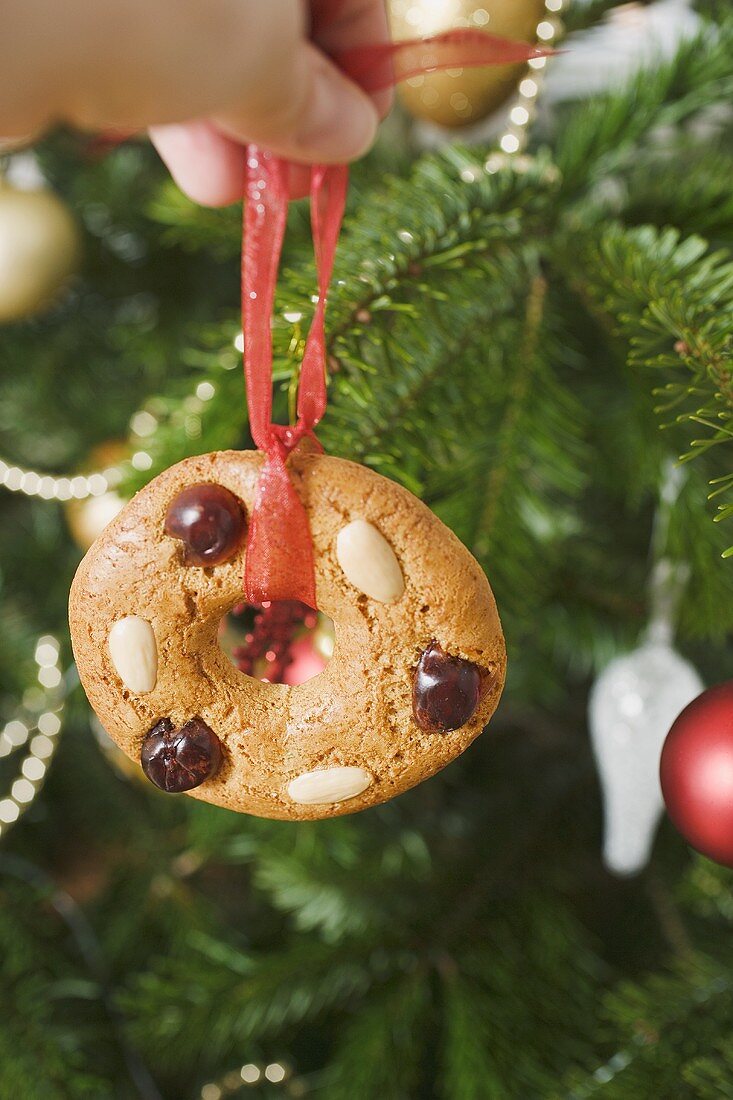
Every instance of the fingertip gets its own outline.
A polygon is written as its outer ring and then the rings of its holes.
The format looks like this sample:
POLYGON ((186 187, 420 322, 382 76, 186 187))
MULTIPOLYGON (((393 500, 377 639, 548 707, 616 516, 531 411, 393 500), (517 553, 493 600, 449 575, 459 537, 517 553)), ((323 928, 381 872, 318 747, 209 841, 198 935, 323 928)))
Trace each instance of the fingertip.
POLYGON ((195 121, 187 123, 152 127, 149 132, 153 143, 176 183, 185 194, 196 203, 210 207, 222 207, 241 200, 244 188, 245 162, 245 147, 230 139, 216 129, 210 122, 195 121))
POLYGON ((332 64, 313 53, 309 92, 302 100, 302 109, 292 132, 294 158, 311 163, 333 163, 350 162, 365 154, 375 141, 380 118, 374 103, 358 86, 350 81, 332 64))
MULTIPOLYGON (((322 4, 321 18, 315 21, 315 44, 329 56, 336 57, 343 52, 349 53, 370 46, 389 43, 391 39, 387 5, 381 0, 341 0, 330 5, 330 11, 325 10, 326 6, 322 4)), ((370 94, 381 120, 386 117, 394 104, 394 90, 390 87, 370 94)))
POLYGON ((229 113, 215 117, 216 127, 236 141, 252 141, 287 159, 303 164, 335 164, 353 161, 368 151, 375 139, 380 117, 372 100, 311 44, 307 42, 293 67, 292 79, 276 98, 271 98, 266 108, 241 114, 229 113))

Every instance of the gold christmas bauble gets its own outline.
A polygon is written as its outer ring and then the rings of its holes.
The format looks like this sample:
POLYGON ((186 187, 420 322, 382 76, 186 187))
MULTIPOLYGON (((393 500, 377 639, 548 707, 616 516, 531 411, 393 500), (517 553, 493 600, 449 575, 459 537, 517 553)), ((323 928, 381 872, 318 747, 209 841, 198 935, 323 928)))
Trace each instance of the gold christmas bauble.
POLYGON ((40 311, 51 302, 77 267, 81 249, 78 227, 66 205, 52 192, 45 189, 23 190, 15 188, 0 178, 0 323, 15 321, 40 311))
MULTIPOLYGON (((458 128, 475 124, 490 115, 512 94, 526 67, 523 63, 500 66, 456 68, 412 78, 400 85, 400 96, 409 113, 416 117, 445 127, 458 128)), ((388 0, 392 36, 396 41, 427 36, 458 28, 472 28, 515 40, 534 43, 536 39, 536 29, 545 12, 545 0, 388 0)))
POLYGON ((97 496, 90 496, 82 500, 72 500, 67 503, 65 508, 68 525, 75 543, 84 551, 88 550, 106 527, 121 510, 125 502, 115 491, 111 490, 97 496))
MULTIPOLYGON (((114 490, 109 490, 99 496, 90 496, 80 500, 72 499, 65 503, 64 510, 69 529, 75 542, 80 549, 86 552, 96 540, 108 524, 120 512, 126 501, 114 490)), ((127 443, 117 440, 111 440, 97 446, 91 451, 87 461, 79 472, 85 474, 115 466, 129 457, 130 450, 127 443)))

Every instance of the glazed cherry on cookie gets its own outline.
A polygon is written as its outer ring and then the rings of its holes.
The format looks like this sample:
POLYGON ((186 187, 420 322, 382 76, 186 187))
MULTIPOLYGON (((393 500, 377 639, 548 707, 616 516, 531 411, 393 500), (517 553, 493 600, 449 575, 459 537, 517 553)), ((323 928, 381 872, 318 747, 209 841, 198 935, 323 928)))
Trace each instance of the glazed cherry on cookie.
POLYGON ((422 654, 413 678, 413 714, 418 725, 427 732, 444 733, 460 728, 472 718, 480 701, 482 675, 479 667, 468 660, 447 654, 437 641, 433 641, 422 654))
POLYGON ((166 513, 164 529, 166 534, 181 541, 183 545, 184 564, 200 566, 215 566, 227 561, 235 554, 242 542, 246 527, 244 512, 238 498, 223 486, 211 483, 202 483, 190 487, 178 493, 171 502, 166 513))
POLYGON ((169 793, 180 793, 191 790, 212 777, 218 771, 222 757, 221 743, 216 735, 201 718, 192 718, 177 730, 170 718, 164 718, 155 724, 144 738, 141 750, 141 765, 146 776, 154 785, 169 793))

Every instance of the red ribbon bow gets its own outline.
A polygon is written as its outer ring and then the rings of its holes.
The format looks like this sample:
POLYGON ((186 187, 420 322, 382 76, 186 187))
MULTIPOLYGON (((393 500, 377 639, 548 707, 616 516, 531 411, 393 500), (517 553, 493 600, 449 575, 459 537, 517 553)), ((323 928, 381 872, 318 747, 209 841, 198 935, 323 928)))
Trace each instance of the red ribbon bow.
MULTIPOLYGON (((318 299, 300 370, 296 425, 285 426, 272 423, 272 342, 271 325, 278 269, 287 219, 287 163, 253 145, 248 146, 242 260, 242 307, 245 370, 251 434, 256 445, 266 455, 248 533, 244 588, 249 603, 293 599, 317 608, 312 543, 307 514, 286 467, 288 454, 307 436, 321 449, 313 431, 327 409, 325 321, 326 302, 345 205, 348 177, 347 166, 313 167, 311 175, 311 218, 318 279, 318 299)), ((446 68, 523 62, 552 52, 473 30, 456 30, 429 38, 367 46, 345 51, 336 60, 342 70, 368 93, 379 91, 411 76, 446 68)), ((342 0, 320 0, 320 23, 333 18, 342 0)))

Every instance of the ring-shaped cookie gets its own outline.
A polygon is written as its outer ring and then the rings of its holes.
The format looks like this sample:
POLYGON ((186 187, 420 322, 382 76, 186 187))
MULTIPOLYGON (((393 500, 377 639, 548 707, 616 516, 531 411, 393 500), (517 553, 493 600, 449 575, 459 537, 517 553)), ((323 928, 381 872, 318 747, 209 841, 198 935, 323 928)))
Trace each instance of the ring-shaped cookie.
POLYGON ((208 778, 206 762, 191 795, 230 809, 271 818, 316 819, 352 812, 383 802, 432 775, 463 751, 483 729, 496 707, 504 682, 506 654, 495 602, 483 571, 462 543, 412 493, 369 469, 334 457, 295 453, 289 460, 290 475, 308 513, 313 541, 318 607, 335 622, 335 652, 324 672, 296 687, 261 682, 236 670, 218 644, 219 621, 242 599, 245 540, 219 565, 187 563, 182 540, 166 531, 166 517, 178 494, 200 485, 224 486, 250 516, 263 457, 257 452, 218 452, 184 460, 160 475, 133 498, 87 553, 74 580, 69 601, 72 643, 82 684, 104 728, 135 762, 150 748, 150 730, 162 748, 182 730, 193 730, 193 749, 201 745, 201 728, 211 731, 218 745, 208 778), (447 668, 449 682, 476 694, 463 707, 460 726, 452 730, 436 669, 447 668), (415 683, 422 679, 424 707, 416 706, 415 683))

